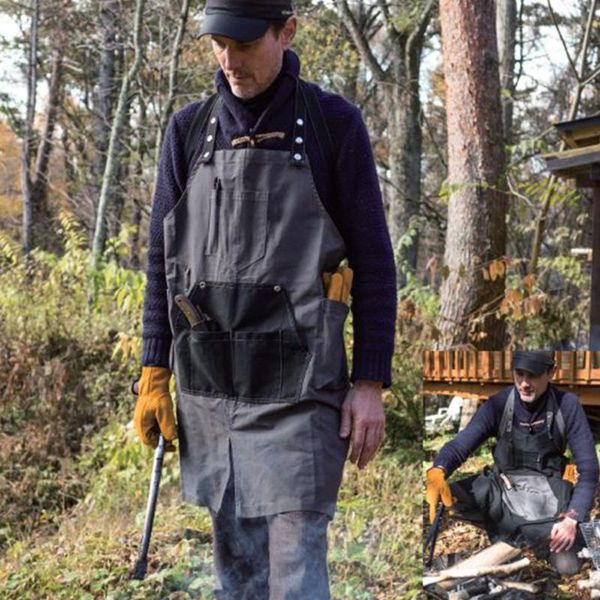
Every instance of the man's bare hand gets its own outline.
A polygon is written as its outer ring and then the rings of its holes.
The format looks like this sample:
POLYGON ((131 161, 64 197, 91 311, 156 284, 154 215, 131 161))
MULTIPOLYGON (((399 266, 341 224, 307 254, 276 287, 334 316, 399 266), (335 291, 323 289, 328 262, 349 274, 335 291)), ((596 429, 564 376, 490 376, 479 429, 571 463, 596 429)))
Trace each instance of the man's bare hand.
POLYGON ((342 406, 341 423, 339 434, 342 438, 346 438, 352 433, 352 446, 349 460, 361 469, 365 467, 374 456, 385 435, 385 417, 382 399, 382 386, 381 382, 358 380, 348 393, 342 406))
POLYGON ((550 536, 550 551, 556 553, 569 550, 572 546, 575 540, 577 529, 577 521, 569 517, 565 517, 559 522, 554 524, 550 536))

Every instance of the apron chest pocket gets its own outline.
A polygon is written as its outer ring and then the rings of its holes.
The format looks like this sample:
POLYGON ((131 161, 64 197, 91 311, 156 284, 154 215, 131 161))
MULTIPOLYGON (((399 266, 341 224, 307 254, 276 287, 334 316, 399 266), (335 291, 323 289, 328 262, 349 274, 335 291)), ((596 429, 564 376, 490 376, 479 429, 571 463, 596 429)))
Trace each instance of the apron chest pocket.
POLYGON ((206 237, 205 255, 215 257, 235 271, 240 271, 265 257, 268 225, 268 193, 256 191, 236 191, 222 188, 220 180, 216 179, 210 198, 208 216, 208 229, 206 237))

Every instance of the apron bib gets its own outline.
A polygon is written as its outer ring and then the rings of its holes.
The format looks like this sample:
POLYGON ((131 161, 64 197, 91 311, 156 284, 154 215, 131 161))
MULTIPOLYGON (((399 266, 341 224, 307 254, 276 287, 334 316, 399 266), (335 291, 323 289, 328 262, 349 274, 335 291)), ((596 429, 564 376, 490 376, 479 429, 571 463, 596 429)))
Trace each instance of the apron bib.
POLYGON ((178 393, 177 405, 183 499, 218 511, 229 479, 233 474, 237 515, 245 518, 296 510, 312 510, 333 514, 348 443, 338 437, 339 409, 349 388, 343 333, 348 306, 325 298, 321 274, 334 270, 346 255, 345 243, 317 195, 305 149, 305 131, 310 124, 304 97, 306 84, 299 82, 296 93, 294 129, 289 152, 259 149, 215 150, 222 100, 216 99, 208 119, 204 146, 189 178, 185 193, 164 220, 165 256, 170 322, 173 335, 173 363, 178 393), (194 308, 209 319, 201 330, 193 329, 174 297, 183 294, 194 308))

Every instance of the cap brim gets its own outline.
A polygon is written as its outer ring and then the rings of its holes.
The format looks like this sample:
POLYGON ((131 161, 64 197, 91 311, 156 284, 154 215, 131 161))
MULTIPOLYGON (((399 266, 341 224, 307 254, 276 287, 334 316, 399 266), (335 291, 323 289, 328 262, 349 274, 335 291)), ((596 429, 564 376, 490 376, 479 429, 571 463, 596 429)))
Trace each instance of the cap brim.
POLYGON ((236 16, 229 14, 211 14, 205 16, 201 26, 199 36, 210 35, 215 35, 230 38, 240 42, 251 42, 261 37, 267 30, 270 24, 267 20, 242 17, 236 16))
POLYGON ((548 369, 543 369, 541 370, 523 366, 513 366, 513 370, 516 370, 523 371, 529 374, 529 375, 536 376, 536 377, 546 372, 547 372, 548 369))
POLYGON ((520 359, 522 360, 513 361, 512 366, 512 370, 518 370, 525 371, 535 376, 538 376, 542 374, 547 372, 553 365, 540 365, 539 362, 526 359, 520 359))

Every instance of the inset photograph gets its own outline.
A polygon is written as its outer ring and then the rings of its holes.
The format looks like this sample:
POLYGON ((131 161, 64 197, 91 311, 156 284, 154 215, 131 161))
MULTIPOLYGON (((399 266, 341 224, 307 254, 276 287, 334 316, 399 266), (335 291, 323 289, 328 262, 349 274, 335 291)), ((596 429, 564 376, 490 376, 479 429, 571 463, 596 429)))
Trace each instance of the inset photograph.
POLYGON ((424 352, 423 389, 425 420, 424 587, 427 597, 460 600, 474 598, 600 598, 600 515, 598 499, 598 423, 600 419, 600 352, 494 351, 453 350, 424 352))

